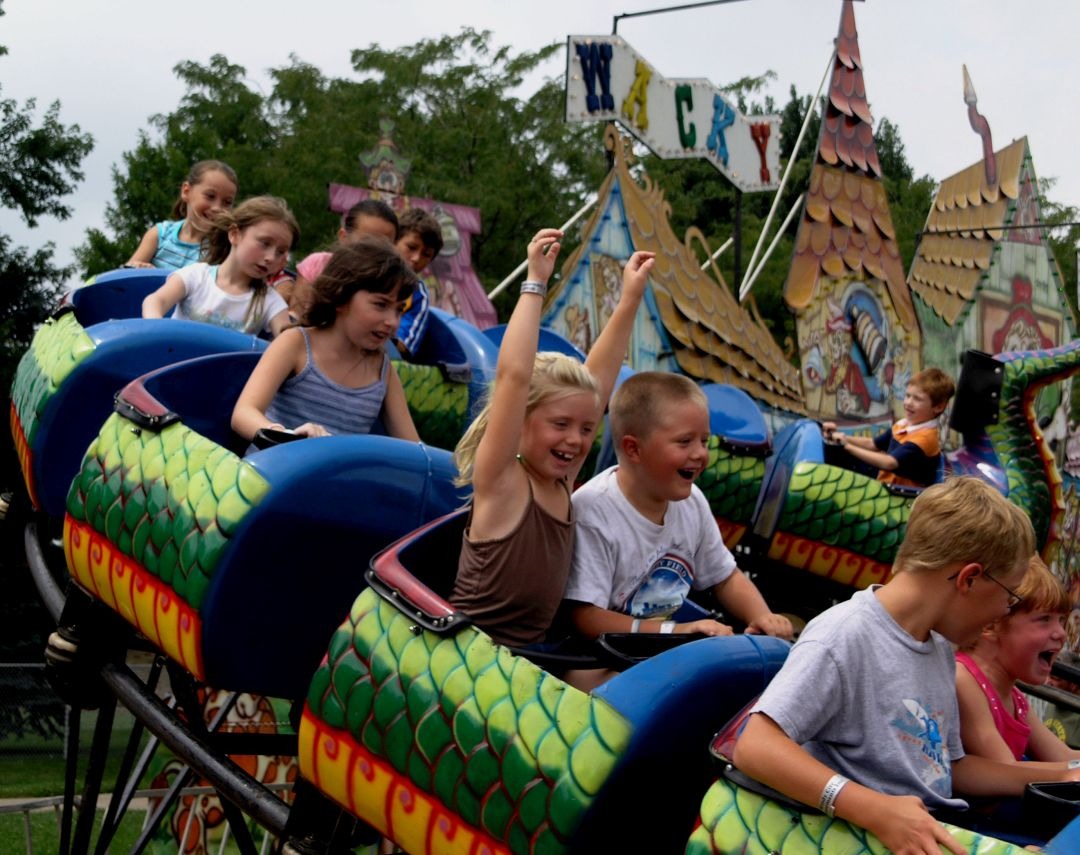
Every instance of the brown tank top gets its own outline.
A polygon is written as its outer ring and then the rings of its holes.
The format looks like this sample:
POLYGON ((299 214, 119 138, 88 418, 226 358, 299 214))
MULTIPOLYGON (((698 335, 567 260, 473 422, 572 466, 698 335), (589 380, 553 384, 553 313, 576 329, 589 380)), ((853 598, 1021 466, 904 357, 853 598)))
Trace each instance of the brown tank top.
POLYGON ((505 537, 475 542, 468 538, 471 510, 464 535, 457 574, 450 601, 453 606, 468 615, 475 625, 489 634, 496 642, 512 646, 520 646, 542 642, 552 622, 565 590, 572 556, 574 525, 572 505, 566 521, 551 516, 535 501, 530 480, 528 504, 518 525, 505 537))

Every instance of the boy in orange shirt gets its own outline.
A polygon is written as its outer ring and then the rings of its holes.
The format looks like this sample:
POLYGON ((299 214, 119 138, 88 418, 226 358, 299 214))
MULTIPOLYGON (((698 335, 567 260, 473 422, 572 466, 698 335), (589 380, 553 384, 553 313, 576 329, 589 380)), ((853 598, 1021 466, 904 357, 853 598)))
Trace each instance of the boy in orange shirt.
POLYGON ((924 487, 936 481, 941 449, 938 420, 955 391, 955 385, 949 375, 937 368, 929 368, 915 374, 908 383, 904 400, 905 417, 896 422, 890 431, 884 431, 876 437, 852 436, 838 432, 835 422, 825 421, 822 426, 826 441, 837 443, 857 459, 879 469, 878 479, 885 483, 924 487))

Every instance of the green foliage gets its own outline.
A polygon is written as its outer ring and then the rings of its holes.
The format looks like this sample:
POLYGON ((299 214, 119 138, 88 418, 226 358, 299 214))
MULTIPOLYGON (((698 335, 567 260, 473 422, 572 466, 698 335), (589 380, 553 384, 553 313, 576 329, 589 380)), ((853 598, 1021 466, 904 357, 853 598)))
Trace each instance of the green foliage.
MULTIPOLYGON (((351 52, 355 78, 331 78, 296 57, 269 72, 273 89, 266 95, 247 78, 245 69, 216 54, 206 65, 183 61, 174 70, 188 90, 174 111, 150 117, 150 126, 114 172, 115 197, 106 214, 107 231, 90 229, 76 255, 85 275, 113 267, 126 260, 147 228, 167 216, 191 163, 209 157, 224 159, 239 172, 241 197, 267 192, 286 197, 303 226, 298 255, 324 247, 333 239, 339 219, 327 209, 326 183, 366 184, 357 156, 378 143, 380 116, 395 120, 394 138, 412 166, 407 193, 481 208, 483 232, 473 239, 474 267, 489 290, 521 258, 523 237, 541 223, 556 224, 567 218, 602 181, 606 165, 598 125, 563 123, 563 81, 548 78, 531 94, 522 94, 523 81, 563 49, 561 44, 519 53, 493 45, 489 32, 467 29, 390 51, 374 45, 351 52)), ((642 152, 641 168, 665 190, 676 235, 698 225, 715 249, 732 235, 739 200, 736 190, 705 161, 663 160, 642 152)), ((930 176, 915 176, 897 125, 882 117, 874 133, 903 263, 909 268, 937 183, 930 176)), ((781 168, 787 165, 812 98, 792 87, 782 108, 761 93, 776 75, 768 71, 730 83, 724 90, 749 114, 780 113, 781 168)), ((794 320, 782 296, 797 229, 790 225, 754 284, 753 299, 780 343, 794 338, 794 320)), ((736 260, 743 274, 772 203, 771 193, 742 195, 742 246, 725 251, 718 264, 729 285, 737 287, 736 260)), ((814 112, 770 228, 770 239, 808 182, 820 129, 820 108, 814 112)), ((1056 232, 1061 237, 1052 243, 1068 283, 1075 279, 1074 233, 1056 232)), ((1076 212, 1044 202, 1044 213, 1060 222, 1074 221, 1076 212)), ((514 300, 511 296, 497 298, 496 308, 505 317, 514 300)))
POLYGON ((339 219, 327 210, 327 183, 367 184, 356 157, 378 143, 380 116, 395 120, 394 139, 413 165, 406 189, 409 194, 478 207, 482 212, 482 233, 473 239, 473 266, 489 289, 523 257, 523 237, 539 223, 557 224, 568 217, 601 182, 606 166, 598 127, 562 123, 562 80, 548 79, 530 96, 518 94, 524 79, 559 51, 561 44, 513 55, 509 48, 492 46, 490 32, 466 29, 389 52, 375 45, 353 51, 351 58, 358 79, 328 78, 313 66, 291 56, 289 64, 270 71, 274 89, 266 96, 247 82, 245 69, 217 54, 205 67, 186 61, 174 69, 188 90, 175 111, 152 117, 151 127, 114 173, 115 197, 105 216, 111 234, 91 230, 77 256, 87 275, 125 260, 150 225, 165 218, 191 163, 207 157, 221 158, 238 171, 241 197, 268 192, 285 197, 301 222, 300 254, 325 246, 335 234, 339 219))
POLYGON ((22 246, 13 246, 8 236, 0 234, 0 385, 5 390, 10 387, 16 364, 31 341, 34 330, 55 303, 62 283, 70 273, 70 269, 55 266, 53 258, 54 246, 51 242, 33 252, 22 246))
MULTIPOLYGON (((21 105, 13 99, 0 99, 0 205, 17 212, 28 226, 35 227, 42 215, 65 219, 72 213, 64 199, 84 176, 78 167, 94 145, 90 135, 82 133, 77 125, 66 126, 59 120, 60 103, 54 102, 39 118, 34 98, 21 105)), ((70 270, 55 265, 53 259, 54 246, 50 243, 37 250, 12 245, 10 238, 0 232, 0 382, 7 389, 17 360, 30 341, 34 327, 45 315, 70 270)), ((0 56, 7 52, 0 46, 0 56)))
MULTIPOLYGON (((1078 275, 1077 254, 1080 250, 1080 207, 1051 201, 1047 196, 1056 182, 1056 178, 1040 178, 1038 182, 1039 186, 1039 201, 1041 220, 1047 228, 1043 233, 1061 270, 1063 287, 1067 301, 1073 313, 1074 320, 1080 320, 1080 309, 1078 309, 1078 275)), ((1074 404, 1079 396, 1074 396, 1074 404)))

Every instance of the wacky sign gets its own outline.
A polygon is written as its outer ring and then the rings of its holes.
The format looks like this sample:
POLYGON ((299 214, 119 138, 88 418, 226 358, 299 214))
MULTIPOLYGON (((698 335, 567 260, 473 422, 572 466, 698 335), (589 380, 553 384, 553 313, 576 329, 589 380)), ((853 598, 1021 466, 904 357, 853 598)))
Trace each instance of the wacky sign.
POLYGON ((569 36, 567 60, 566 121, 617 121, 661 158, 705 158, 743 192, 774 190, 779 184, 779 142, 780 120, 779 115, 745 116, 715 85, 704 79, 667 80, 618 36, 569 36))

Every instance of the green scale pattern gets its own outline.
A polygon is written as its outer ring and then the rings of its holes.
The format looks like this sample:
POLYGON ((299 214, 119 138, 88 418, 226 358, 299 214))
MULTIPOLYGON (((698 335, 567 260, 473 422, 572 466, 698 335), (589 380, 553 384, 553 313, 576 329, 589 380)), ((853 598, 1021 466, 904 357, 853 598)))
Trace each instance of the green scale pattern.
POLYGON ((561 852, 629 741, 630 725, 604 702, 576 690, 493 642, 477 629, 467 627, 450 636, 415 631, 410 619, 368 589, 356 600, 349 617, 332 639, 327 658, 313 678, 307 700, 311 713, 331 727, 346 730, 370 752, 385 759, 423 791, 434 796, 469 823, 508 845, 514 853, 561 852))
POLYGON ((437 366, 413 364, 397 360, 394 365, 403 386, 414 423, 422 440, 430 446, 453 450, 468 424, 468 384, 447 381, 437 366))
MULTIPOLYGON (((781 852, 785 855, 819 855, 824 852, 846 855, 887 855, 888 851, 879 839, 864 829, 839 819, 830 819, 823 814, 796 812, 758 794, 736 787, 725 780, 717 780, 703 798, 700 814, 701 823, 691 835, 685 851, 686 855, 712 855, 716 853, 739 853, 743 855, 766 855, 781 852)), ((945 824, 947 828, 972 855, 1020 855, 1024 850, 1020 847, 964 829, 945 824)))
POLYGON ((95 349, 95 345, 77 320, 73 311, 59 317, 48 319, 36 333, 31 345, 18 364, 12 388, 11 397, 28 443, 32 445, 40 417, 52 396, 75 367, 95 349))
POLYGON ((750 524, 765 471, 765 461, 761 458, 744 455, 736 455, 721 447, 717 435, 710 435, 708 446, 709 452, 708 463, 696 482, 707 498, 714 515, 732 522, 750 524))
POLYGON ((1050 353, 1039 352, 1003 363, 1003 375, 998 422, 986 428, 993 448, 1004 468, 1008 485, 1008 498, 1030 515, 1040 550, 1049 535, 1051 509, 1051 488, 1047 481, 1043 463, 1032 435, 1035 429, 1029 422, 1024 409, 1024 394, 1028 387, 1057 376, 1080 364, 1080 343, 1071 348, 1050 353))
POLYGON ((68 496, 67 511, 74 519, 86 523, 167 585, 194 609, 199 610, 215 569, 240 521, 267 493, 270 485, 248 464, 223 447, 176 422, 157 432, 143 429, 118 414, 112 414, 90 446, 68 496))
POLYGON ((846 469, 826 464, 803 461, 795 465, 778 525, 779 530, 808 539, 847 549, 881 563, 891 563, 905 531, 911 500, 891 494, 882 483, 846 469))

